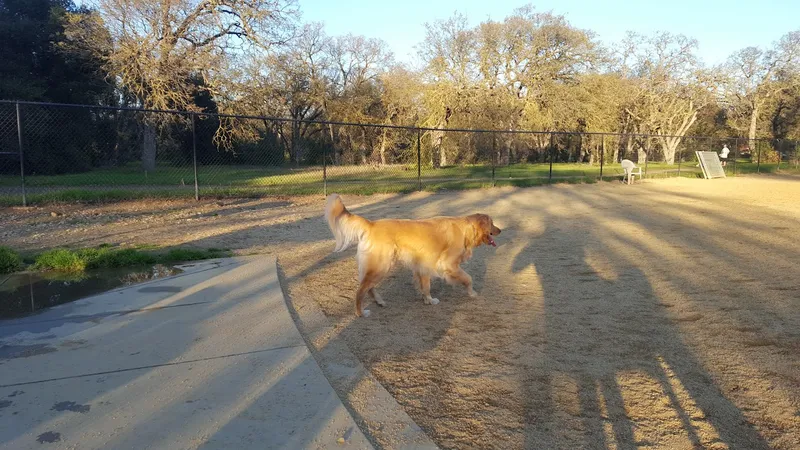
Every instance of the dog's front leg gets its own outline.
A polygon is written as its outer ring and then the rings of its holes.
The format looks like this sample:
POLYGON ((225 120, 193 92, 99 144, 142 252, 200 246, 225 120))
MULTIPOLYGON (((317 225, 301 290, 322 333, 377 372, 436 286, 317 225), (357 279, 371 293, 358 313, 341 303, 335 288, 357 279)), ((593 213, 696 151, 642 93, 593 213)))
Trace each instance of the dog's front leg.
POLYGON ((470 297, 476 297, 477 295, 473 288, 473 281, 471 276, 467 273, 460 267, 446 271, 446 280, 451 283, 458 282, 462 284, 467 288, 467 292, 470 297))
POLYGON ((435 305, 439 303, 438 299, 432 297, 430 293, 431 281, 430 276, 425 275, 415 272, 414 274, 415 280, 422 295, 423 293, 424 303, 427 304, 435 305))
POLYGON ((380 306, 386 306, 386 304, 379 293, 378 293, 374 288, 369 290, 369 293, 377 304, 380 306))

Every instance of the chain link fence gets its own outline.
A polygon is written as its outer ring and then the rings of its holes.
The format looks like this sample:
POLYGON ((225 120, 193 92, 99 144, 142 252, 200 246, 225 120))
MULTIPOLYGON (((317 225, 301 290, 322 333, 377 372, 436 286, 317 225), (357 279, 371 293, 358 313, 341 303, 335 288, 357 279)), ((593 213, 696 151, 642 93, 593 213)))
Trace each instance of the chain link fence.
POLYGON ((621 159, 629 159, 641 165, 646 177, 701 176, 694 151, 720 151, 725 145, 731 151, 725 168, 728 174, 798 170, 799 156, 797 141, 734 138, 653 136, 600 133, 438 129, 385 125, 294 120, 281 118, 85 106, 0 101, 0 205, 23 205, 52 201, 179 197, 247 197, 341 193, 407 192, 417 190, 460 189, 493 186, 528 186, 558 182, 589 182, 622 179, 621 159))

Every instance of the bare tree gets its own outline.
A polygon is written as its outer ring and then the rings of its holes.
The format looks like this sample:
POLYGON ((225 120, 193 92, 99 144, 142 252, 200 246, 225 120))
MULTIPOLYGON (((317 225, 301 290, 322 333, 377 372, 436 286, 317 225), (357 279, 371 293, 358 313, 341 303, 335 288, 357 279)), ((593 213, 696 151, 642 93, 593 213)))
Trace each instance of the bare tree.
MULTIPOLYGON (((370 39, 362 36, 346 35, 331 40, 328 50, 332 67, 331 74, 331 89, 327 103, 327 114, 331 119, 349 122, 373 122, 382 120, 380 78, 393 63, 393 56, 385 42, 377 39, 370 39)), ((381 154, 380 143, 386 141, 377 136, 378 129, 363 127, 339 127, 339 138, 347 142, 348 148, 364 162, 374 153, 381 154)))
POLYGON ((262 122, 234 121, 225 129, 232 134, 226 137, 228 142, 235 137, 255 139, 260 129, 275 131, 285 148, 291 148, 290 158, 297 162, 301 161, 304 152, 301 143, 312 133, 319 131, 308 122, 322 118, 325 112, 330 84, 331 61, 327 53, 330 38, 324 33, 322 23, 313 23, 305 25, 292 42, 277 52, 257 56, 239 64, 240 69, 230 72, 233 77, 232 90, 225 102, 228 109, 239 113, 295 119, 291 122, 262 122))
MULTIPOLYGON (((383 117, 383 123, 387 125, 400 125, 411 126, 415 125, 420 113, 422 86, 417 74, 400 66, 394 66, 381 76, 380 83, 382 91, 381 98, 383 117)), ((381 164, 387 164, 386 152, 397 141, 391 137, 396 136, 398 132, 391 132, 385 128, 381 132, 379 152, 381 164)))
MULTIPOLYGON (((192 110, 194 96, 198 87, 191 78, 203 77, 202 88, 216 93, 219 84, 214 69, 225 66, 225 59, 233 52, 242 52, 255 48, 266 50, 286 42, 292 35, 292 26, 296 12, 294 0, 97 0, 97 6, 113 39, 113 47, 106 59, 106 66, 109 73, 146 108, 192 110)), ((145 122, 142 159, 144 169, 155 170, 156 144, 155 118, 145 122)))
POLYGON ((443 166, 447 164, 447 155, 443 143, 445 133, 439 129, 447 128, 453 115, 469 109, 470 97, 476 93, 475 85, 478 73, 476 53, 477 46, 474 29, 469 28, 466 16, 457 13, 448 19, 425 24, 426 36, 419 48, 419 53, 425 63, 424 79, 428 84, 425 99, 427 113, 422 125, 437 129, 429 135, 432 143, 431 160, 433 166, 443 166))
POLYGON ((771 49, 765 50, 755 47, 748 47, 735 52, 719 70, 726 74, 723 93, 735 128, 742 130, 746 129, 751 148, 754 148, 757 135, 759 118, 764 112, 765 106, 781 93, 788 92, 800 85, 800 77, 795 76, 800 68, 800 30, 785 34, 771 49))
MULTIPOLYGON (((571 108, 569 103, 560 103, 564 93, 577 84, 582 76, 591 71, 597 58, 597 47, 590 32, 571 27, 563 16, 536 12, 529 6, 518 9, 502 22, 487 21, 474 28, 469 28, 465 17, 457 14, 448 20, 427 25, 426 38, 419 52, 426 65, 425 73, 428 86, 425 104, 427 108, 425 124, 435 128, 443 128, 451 124, 508 130, 523 128, 546 130, 561 129, 578 125, 579 120, 568 109, 562 116, 550 106, 557 103, 571 108)), ((447 162, 447 151, 442 145, 443 131, 431 133, 434 152, 439 151, 439 165, 447 162)), ((508 161, 514 135, 508 134, 500 146, 501 160, 508 161)))
MULTIPOLYGON (((702 69, 694 53, 697 47, 697 40, 664 32, 647 37, 630 32, 623 44, 619 72, 632 81, 635 94, 625 109, 629 131, 656 135, 667 163, 674 163, 676 151, 683 138, 696 121, 700 110, 713 100, 711 93, 715 85, 715 80, 711 73, 702 69)), ((646 158, 651 146, 650 140, 640 140, 638 144, 640 158, 646 158)))

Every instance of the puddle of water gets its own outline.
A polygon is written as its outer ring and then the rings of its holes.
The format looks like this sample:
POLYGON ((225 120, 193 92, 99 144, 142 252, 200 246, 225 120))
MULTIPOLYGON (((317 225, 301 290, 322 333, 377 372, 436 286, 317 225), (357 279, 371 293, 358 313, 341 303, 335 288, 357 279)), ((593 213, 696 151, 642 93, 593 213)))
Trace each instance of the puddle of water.
POLYGON ((94 271, 78 274, 38 273, 19 273, 0 277, 0 319, 16 318, 36 313, 50 307, 74 301, 121 287, 178 274, 184 271, 175 267, 159 265, 148 267, 94 271))

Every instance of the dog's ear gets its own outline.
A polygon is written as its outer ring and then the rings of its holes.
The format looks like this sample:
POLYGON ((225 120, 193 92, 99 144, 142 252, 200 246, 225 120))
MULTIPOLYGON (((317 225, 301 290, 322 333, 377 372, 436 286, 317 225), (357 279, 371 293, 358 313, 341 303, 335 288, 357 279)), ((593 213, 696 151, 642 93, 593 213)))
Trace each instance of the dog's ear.
POLYGON ((467 232, 465 237, 467 241, 466 243, 467 247, 476 247, 480 245, 484 236, 487 232, 487 222, 486 220, 488 217, 482 214, 473 214, 467 217, 468 222, 472 225, 472 233, 467 232))
POLYGON ((491 234, 494 228, 493 222, 490 216, 485 214, 479 214, 480 218, 481 226, 486 234, 491 234))
POLYGON ((468 216, 468 219, 478 228, 486 230, 491 226, 489 217, 487 215, 478 213, 468 216))
POLYGON ((485 214, 474 214, 467 216, 467 220, 472 224, 472 233, 467 233, 467 247, 476 247, 481 245, 485 236, 489 235, 492 231, 493 227, 491 218, 485 214))

